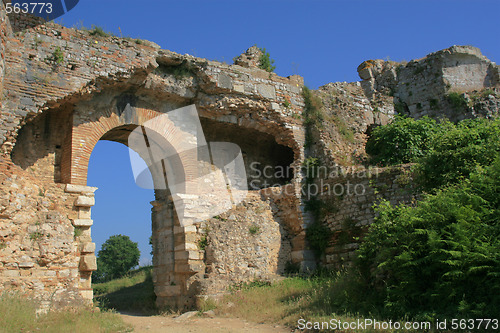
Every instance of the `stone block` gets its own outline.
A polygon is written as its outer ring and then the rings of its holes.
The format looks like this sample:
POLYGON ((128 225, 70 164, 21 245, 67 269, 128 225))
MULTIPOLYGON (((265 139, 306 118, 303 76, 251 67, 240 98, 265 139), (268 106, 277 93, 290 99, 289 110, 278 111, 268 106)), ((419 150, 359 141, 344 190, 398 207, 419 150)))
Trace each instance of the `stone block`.
POLYGON ((5 277, 19 277, 20 275, 20 271, 18 270, 4 270, 2 275, 5 277))
POLYGON ((80 244, 80 252, 85 253, 94 253, 96 248, 96 247, 95 243, 91 242, 88 242, 80 244))
POLYGON ((275 89, 273 86, 264 84, 259 84, 257 87, 258 93, 264 97, 267 98, 272 99, 276 99, 276 94, 275 89))
POLYGON ((232 80, 228 75, 224 74, 219 74, 218 81, 218 87, 226 89, 233 89, 233 85, 232 80))
POLYGON ((78 217, 80 219, 90 219, 91 217, 91 208, 89 207, 81 207, 79 208, 78 217))
POLYGON ((34 265, 34 263, 32 262, 20 262, 19 264, 19 268, 32 268, 34 265))
POLYGON ((80 207, 91 207, 95 205, 95 199, 94 197, 80 196, 76 199, 75 206, 80 207))
POLYGON ((89 227, 93 225, 93 220, 91 219, 77 219, 73 220, 73 225, 76 227, 89 227))
POLYGON ((93 289, 80 289, 80 295, 81 295, 83 299, 92 301, 93 299, 93 289))
POLYGON ((97 268, 96 260, 96 256, 92 254, 88 255, 85 255, 81 256, 80 260, 80 264, 79 267, 81 271, 95 271, 97 268))
POLYGON ((177 296, 181 294, 181 286, 179 285, 171 285, 169 286, 156 286, 155 288, 155 292, 157 296, 162 297, 166 297, 177 296))
POLYGON ((70 193, 93 193, 99 188, 95 187, 92 187, 81 185, 67 184, 65 190, 65 192, 70 193))

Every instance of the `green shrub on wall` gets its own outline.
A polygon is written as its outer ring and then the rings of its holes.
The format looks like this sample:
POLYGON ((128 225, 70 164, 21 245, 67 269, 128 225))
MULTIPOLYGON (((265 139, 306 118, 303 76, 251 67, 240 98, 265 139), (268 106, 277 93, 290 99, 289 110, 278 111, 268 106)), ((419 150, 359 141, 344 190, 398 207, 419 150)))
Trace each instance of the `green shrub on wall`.
POLYGON ((371 226, 358 252, 359 256, 357 266, 363 273, 366 285, 376 292, 386 316, 430 319, 441 318, 478 318, 497 317, 500 303, 500 155, 497 152, 497 159, 490 167, 479 169, 472 174, 470 179, 440 191, 434 195, 428 195, 414 207, 402 205, 395 207, 384 201, 378 208, 379 215, 371 226))
POLYGON ((314 252, 317 258, 321 257, 321 256, 325 251, 329 244, 331 236, 331 232, 329 228, 325 224, 320 221, 316 221, 308 226, 306 230, 306 239, 308 242, 310 247, 314 252))
POLYGON ((366 151, 371 157, 372 164, 391 165, 405 163, 414 162, 420 157, 424 156, 429 149, 431 139, 438 133, 440 133, 452 125, 448 122, 437 123, 434 119, 426 117, 417 120, 397 115, 391 123, 387 125, 376 127, 373 131, 366 145, 366 151))
POLYGON ((487 166, 491 164, 500 150, 500 119, 495 120, 481 119, 463 120, 455 126, 448 126, 446 130, 434 136, 426 155, 421 158, 417 167, 417 181, 425 191, 431 191, 436 188, 449 184, 456 183, 462 179, 466 178, 480 166, 487 166))
POLYGON ((274 60, 270 58, 270 54, 267 52, 265 48, 259 48, 259 49, 262 53, 259 59, 259 68, 267 71, 268 72, 272 72, 275 70, 276 66, 273 65, 275 61, 274 60))

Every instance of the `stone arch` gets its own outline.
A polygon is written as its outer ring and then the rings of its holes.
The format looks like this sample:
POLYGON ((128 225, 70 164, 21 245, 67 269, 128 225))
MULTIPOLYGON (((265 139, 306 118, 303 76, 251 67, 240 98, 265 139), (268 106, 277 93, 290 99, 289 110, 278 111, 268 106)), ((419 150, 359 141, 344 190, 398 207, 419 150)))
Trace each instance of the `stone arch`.
MULTIPOLYGON (((67 185, 66 191, 79 194, 74 206, 78 213, 78 219, 73 220, 73 224, 83 230, 82 234, 79 238, 81 253, 80 265, 81 295, 90 302, 93 296, 91 286, 91 272, 96 268, 94 252, 96 247, 92 245, 90 229, 92 222, 90 209, 95 203, 93 193, 97 188, 86 186, 88 165, 91 153, 99 140, 107 140, 122 143, 128 146, 128 137, 138 126, 144 130, 144 124, 148 124, 148 144, 153 145, 152 141, 169 151, 169 164, 178 184, 185 184, 183 188, 175 188, 181 192, 189 190, 190 180, 194 180, 198 174, 196 156, 192 151, 188 154, 185 149, 191 146, 186 144, 186 131, 177 127, 175 122, 156 121, 165 113, 127 105, 121 114, 114 112, 101 113, 97 121, 78 123, 74 121, 71 138, 71 154, 66 155, 71 159, 66 163, 71 167, 63 171, 62 179, 69 179, 71 183, 67 185)), ((193 243, 197 229, 196 225, 182 226, 179 222, 179 217, 174 207, 173 198, 168 188, 155 188, 155 199, 152 203, 152 219, 154 271, 153 276, 158 305, 179 308, 191 307, 194 303, 197 290, 189 278, 204 269, 198 249, 193 243)), ((151 169, 155 185, 162 179, 167 184, 165 169, 155 175, 151 169)))
POLYGON ((141 126, 147 122, 152 122, 152 130, 162 134, 155 135, 159 140, 164 139, 161 144, 165 145, 165 149, 170 149, 172 155, 178 156, 180 160, 180 164, 176 170, 184 170, 183 175, 187 181, 196 176, 196 162, 184 154, 185 147, 183 145, 184 133, 172 123, 168 124, 168 128, 160 128, 164 123, 160 124, 156 124, 155 119, 157 119, 164 113, 144 108, 127 106, 121 115, 110 109, 105 114, 101 114, 97 121, 77 123, 74 118, 71 139, 67 141, 69 147, 64 147, 71 153, 63 156, 61 175, 62 182, 77 185, 86 185, 88 165, 91 153, 98 141, 102 139, 121 142, 127 145, 127 135, 137 126, 141 126), (120 135, 119 130, 125 135, 120 135))

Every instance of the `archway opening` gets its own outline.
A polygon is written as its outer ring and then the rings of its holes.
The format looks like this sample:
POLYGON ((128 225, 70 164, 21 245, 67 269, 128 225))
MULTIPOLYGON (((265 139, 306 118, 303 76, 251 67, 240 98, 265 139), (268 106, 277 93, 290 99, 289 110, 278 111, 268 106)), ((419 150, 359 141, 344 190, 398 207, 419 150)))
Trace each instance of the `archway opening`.
MULTIPOLYGON (((150 268, 145 266, 152 266, 152 252, 150 241, 152 231, 151 226, 151 202, 155 200, 154 190, 145 189, 136 185, 131 167, 128 147, 121 143, 101 139, 93 149, 89 162, 87 179, 88 185, 98 187, 95 193, 96 204, 92 208, 92 218, 94 222, 92 226, 92 239, 96 246, 96 255, 106 240, 115 235, 121 235, 128 236, 132 242, 137 243, 140 253, 139 266, 143 268, 142 274, 146 280, 151 280, 150 268)), ((117 294, 104 296, 109 305, 115 308, 127 310, 119 306, 129 305, 133 302, 124 302, 128 304, 116 304, 123 295, 117 294)), ((152 281, 144 281, 144 286, 135 288, 145 288, 144 292, 149 293, 154 302, 154 291, 152 287, 152 281)), ((96 292, 95 297, 100 300, 104 297, 96 292)), ((98 273, 100 268, 98 259, 98 271, 92 274, 98 273)), ((94 287, 97 281, 93 278, 94 287)))

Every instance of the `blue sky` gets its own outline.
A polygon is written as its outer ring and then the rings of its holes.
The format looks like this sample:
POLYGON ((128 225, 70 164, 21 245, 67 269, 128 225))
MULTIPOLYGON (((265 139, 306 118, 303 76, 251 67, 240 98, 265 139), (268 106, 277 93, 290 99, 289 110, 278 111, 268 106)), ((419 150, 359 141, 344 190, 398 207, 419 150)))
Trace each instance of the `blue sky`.
MULTIPOLYGON (((82 24, 86 26, 97 25, 116 34, 154 41, 162 47, 182 54, 187 53, 200 57, 232 63, 232 59, 254 44, 265 47, 275 61, 276 72, 283 76, 298 74, 303 76, 307 85, 314 89, 329 82, 358 80, 356 68, 364 60, 371 59, 412 60, 455 44, 477 46, 491 60, 500 62, 500 25, 498 21, 500 0, 430 0, 426 1, 398 0, 366 0, 330 1, 297 0, 167 1, 81 0, 74 9, 57 20, 68 27, 82 24)), ((89 170, 88 185, 100 187, 96 194, 96 205, 93 209, 94 224, 92 233, 98 249, 110 235, 122 233, 139 243, 143 262, 148 261, 150 248, 147 241, 151 232, 150 211, 153 191, 140 189, 134 184, 126 147, 119 144, 100 141, 92 153, 89 170)))

